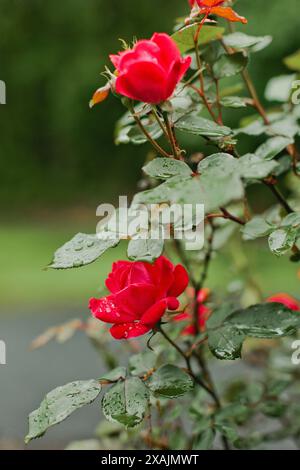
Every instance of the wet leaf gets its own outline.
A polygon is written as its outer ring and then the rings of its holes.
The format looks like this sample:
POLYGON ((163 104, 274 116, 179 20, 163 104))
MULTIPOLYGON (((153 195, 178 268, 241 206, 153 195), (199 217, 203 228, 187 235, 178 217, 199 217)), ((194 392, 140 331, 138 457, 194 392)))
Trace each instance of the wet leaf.
POLYGON ((102 410, 106 419, 112 422, 117 422, 129 428, 134 427, 140 423, 143 420, 148 408, 149 400, 149 394, 148 390, 142 381, 136 377, 132 377, 116 384, 109 389, 104 396, 102 402, 102 410))
POLYGON ((33 439, 40 437, 47 431, 47 429, 63 421, 75 411, 85 405, 92 403, 97 397, 101 390, 101 386, 96 380, 90 380, 88 381, 79 381, 70 383, 64 386, 59 387, 48 393, 37 410, 33 411, 29 416, 29 432, 25 439, 25 443, 29 443, 33 439))
POLYGON ((168 364, 159 368, 150 378, 147 383, 147 385, 153 394, 168 398, 176 398, 183 395, 188 392, 193 388, 193 381, 189 375, 181 369, 173 365, 168 364))
POLYGON ((188 176, 192 175, 192 171, 188 165, 181 161, 176 160, 169 158, 156 158, 149 163, 143 167, 143 171, 149 176, 153 178, 162 179, 166 180, 167 179, 174 176, 188 176))
POLYGON ((136 261, 153 262, 160 257, 163 251, 164 247, 164 240, 162 239, 157 240, 153 239, 134 239, 129 242, 127 252, 129 260, 136 261))
POLYGON ((98 259, 102 254, 110 248, 114 247, 119 243, 119 239, 112 239, 101 240, 95 235, 91 235, 79 233, 72 240, 68 242, 56 251, 52 262, 48 267, 55 269, 63 269, 78 268, 92 263, 98 259))
POLYGON ((226 45, 235 49, 250 49, 251 52, 257 52, 263 49, 269 45, 272 41, 272 37, 268 35, 266 36, 251 36, 241 32, 237 32, 224 36, 223 40, 226 45))

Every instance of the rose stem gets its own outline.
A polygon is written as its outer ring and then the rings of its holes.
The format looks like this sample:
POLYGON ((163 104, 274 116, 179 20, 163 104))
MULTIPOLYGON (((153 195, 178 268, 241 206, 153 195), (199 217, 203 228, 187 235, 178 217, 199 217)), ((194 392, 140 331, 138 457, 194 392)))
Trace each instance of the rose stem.
POLYGON ((135 111, 133 106, 131 102, 129 105, 129 109, 134 119, 142 133, 144 134, 147 139, 152 145, 158 153, 167 158, 169 158, 169 154, 153 139, 144 126, 139 118, 135 112, 135 111))
POLYGON ((194 37, 194 44, 196 56, 197 65, 198 69, 200 85, 200 89, 199 89, 193 85, 188 85, 192 88, 198 93, 207 109, 210 114, 215 122, 219 122, 215 115, 210 104, 207 99, 204 88, 204 80, 202 72, 202 67, 200 55, 199 50, 199 38, 202 27, 206 20, 208 16, 208 14, 206 14, 199 24, 198 28, 194 37))
MULTIPOLYGON (((200 377, 199 377, 193 372, 191 364, 191 357, 184 352, 168 335, 162 328, 160 325, 157 329, 171 346, 176 349, 179 354, 184 358, 187 368, 189 374, 198 385, 202 388, 211 396, 215 403, 217 409, 220 410, 221 406, 220 400, 213 387, 211 388, 204 383, 200 377)), ((229 451, 229 445, 227 440, 225 436, 222 436, 225 449, 229 451)))

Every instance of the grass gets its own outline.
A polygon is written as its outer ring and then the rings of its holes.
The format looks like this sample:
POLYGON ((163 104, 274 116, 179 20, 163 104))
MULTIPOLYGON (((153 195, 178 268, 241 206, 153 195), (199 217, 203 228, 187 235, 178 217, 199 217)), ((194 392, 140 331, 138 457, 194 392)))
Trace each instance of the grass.
MULTIPOLYGON (((64 271, 42 270, 50 261, 54 251, 73 236, 79 229, 60 223, 57 227, 52 224, 40 226, 32 223, 17 225, 7 225, 1 228, 0 236, 1 256, 0 279, 1 292, 0 303, 2 313, 15 312, 20 313, 24 311, 33 310, 38 312, 49 311, 53 308, 62 308, 75 306, 86 310, 89 297, 97 295, 102 288, 105 279, 113 261, 125 258, 125 246, 121 245, 109 251, 95 263, 83 268, 64 271)), ((226 251, 213 261, 208 282, 208 286, 220 290, 224 290, 228 282, 239 280, 251 273, 252 280, 261 286, 263 295, 268 295, 280 291, 284 291, 299 297, 300 289, 300 280, 298 276, 299 264, 293 264, 286 258, 279 259, 269 253, 267 242, 243 245, 232 243, 227 247, 226 251), (245 268, 249 262, 249 271, 245 268)))

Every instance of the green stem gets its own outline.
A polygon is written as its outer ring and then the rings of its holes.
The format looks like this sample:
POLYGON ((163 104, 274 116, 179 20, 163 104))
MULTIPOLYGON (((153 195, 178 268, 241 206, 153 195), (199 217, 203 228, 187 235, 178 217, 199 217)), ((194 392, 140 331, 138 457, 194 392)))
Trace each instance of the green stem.
POLYGON ((169 154, 153 139, 144 126, 139 118, 135 112, 135 111, 133 106, 131 102, 129 105, 129 109, 134 119, 142 133, 144 134, 147 139, 152 145, 158 153, 167 158, 169 158, 169 154))

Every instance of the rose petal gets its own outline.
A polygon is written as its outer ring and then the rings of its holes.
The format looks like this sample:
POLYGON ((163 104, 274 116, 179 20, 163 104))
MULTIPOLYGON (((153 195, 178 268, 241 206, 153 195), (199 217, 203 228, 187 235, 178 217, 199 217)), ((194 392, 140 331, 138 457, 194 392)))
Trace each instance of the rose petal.
POLYGON ((175 268, 173 275, 174 275, 174 280, 168 291, 168 296, 175 297, 177 297, 183 293, 188 285, 189 281, 189 277, 187 272, 185 268, 181 265, 177 265, 175 268))
POLYGON ((154 63, 139 61, 141 62, 132 63, 126 71, 127 72, 121 72, 116 81, 116 92, 134 100, 140 101, 151 104, 158 104, 166 99, 166 75, 162 67, 154 63))
POLYGON ((139 319, 156 301, 156 288, 152 285, 147 285, 142 284, 138 285, 131 285, 114 295, 114 300, 118 309, 119 309, 122 317, 125 312, 135 317, 135 319, 139 319))
POLYGON ((147 326, 140 323, 126 323, 122 324, 114 325, 110 330, 111 335, 117 340, 134 338, 135 337, 141 336, 147 333, 151 330, 151 328, 147 326))
POLYGON ((168 303, 166 299, 163 299, 155 304, 149 308, 141 318, 141 323, 153 327, 160 321, 162 317, 165 313, 168 307, 168 303))
POLYGON ((211 293, 211 290, 207 288, 202 288, 198 293, 197 297, 197 301, 200 303, 203 303, 207 301, 211 293))
POLYGON ((160 256, 153 265, 152 277, 154 286, 157 286, 157 296, 161 298, 167 297, 167 294, 174 281, 174 266, 165 256, 160 256))
POLYGON ((174 62, 170 69, 170 70, 167 81, 167 91, 166 93, 168 98, 173 94, 177 84, 178 84, 190 66, 192 61, 192 59, 190 56, 188 57, 179 61, 174 62))
POLYGON ((300 304, 296 299, 289 295, 285 293, 280 293, 268 298, 267 301, 269 303, 278 303, 282 304, 291 310, 296 311, 300 311, 300 304))
POLYGON ((89 307, 94 317, 104 322, 109 323, 123 323, 128 321, 132 321, 135 319, 134 315, 126 313, 125 315, 122 311, 122 317, 119 310, 115 305, 113 297, 109 296, 104 298, 98 299, 93 298, 90 300, 89 307))
POLYGON ((157 55, 159 64, 163 66, 166 72, 169 73, 171 67, 174 62, 180 62, 181 58, 180 52, 174 40, 168 35, 164 33, 155 33, 150 40, 159 46, 159 51, 157 55))
POLYGON ((150 40, 140 40, 134 45, 133 49, 125 51, 126 52, 121 53, 120 59, 118 65, 118 69, 122 72, 129 69, 131 65, 137 62, 152 62, 158 64, 157 56, 159 53, 159 47, 154 43, 150 40))

